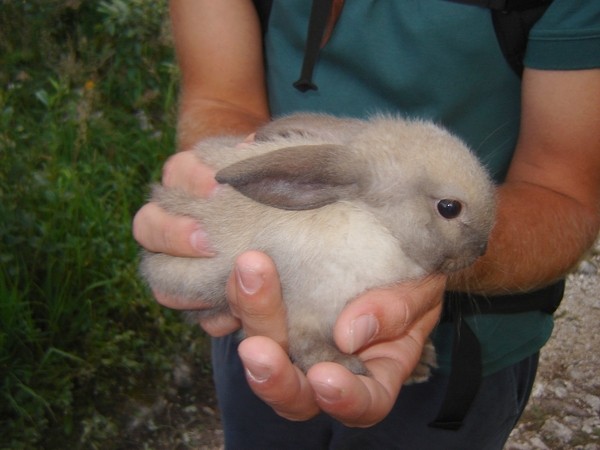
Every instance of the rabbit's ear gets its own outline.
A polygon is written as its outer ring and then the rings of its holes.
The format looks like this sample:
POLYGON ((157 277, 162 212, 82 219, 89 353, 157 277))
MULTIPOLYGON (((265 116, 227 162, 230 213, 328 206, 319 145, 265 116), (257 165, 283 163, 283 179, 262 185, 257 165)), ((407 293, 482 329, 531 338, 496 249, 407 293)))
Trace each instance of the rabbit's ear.
POLYGON ((221 170, 215 176, 219 183, 228 184, 246 196, 258 202, 281 209, 294 210, 302 210, 318 208, 342 199, 354 198, 359 191, 360 171, 350 160, 348 152, 342 145, 306 145, 280 149, 235 163, 221 170))

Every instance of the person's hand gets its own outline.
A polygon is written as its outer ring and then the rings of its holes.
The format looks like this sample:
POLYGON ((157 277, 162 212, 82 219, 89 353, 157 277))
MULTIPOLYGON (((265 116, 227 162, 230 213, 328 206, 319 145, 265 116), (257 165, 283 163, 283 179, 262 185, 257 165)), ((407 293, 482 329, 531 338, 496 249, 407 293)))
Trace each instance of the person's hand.
MULTIPOLYGON (((133 220, 133 233, 134 237, 140 245, 150 251, 165 253, 175 256, 192 257, 210 257, 214 255, 209 239, 198 222, 188 217, 178 216, 169 214, 154 202, 148 202, 136 214, 133 220)), ((202 164, 191 152, 187 151, 178 153, 169 158, 163 167, 162 184, 167 187, 176 187, 203 198, 210 197, 218 185, 214 178, 214 170, 202 164)), ((240 328, 240 321, 231 315, 222 315, 215 318, 204 319, 199 323, 205 331, 214 336, 220 336, 228 334, 240 328)), ((159 303, 169 308, 184 310, 201 309, 206 306, 196 300, 192 301, 181 298, 168 296, 160 292, 154 291, 154 296, 159 303)))
POLYGON ((291 363, 286 351, 285 309, 282 304, 280 287, 275 266, 267 256, 258 252, 249 252, 238 257, 236 268, 228 286, 229 299, 236 316, 240 319, 247 337, 239 346, 239 353, 246 370, 246 376, 252 390, 280 415, 291 420, 306 420, 323 411, 347 425, 361 427, 371 426, 385 418, 395 402, 401 387, 419 361, 424 344, 439 319, 442 298, 445 287, 445 276, 432 276, 420 281, 405 283, 389 288, 369 291, 348 305, 337 320, 334 332, 335 342, 341 350, 348 353, 357 353, 365 362, 371 373, 368 377, 354 375, 338 364, 327 362, 316 364, 305 375, 291 363))
MULTIPOLYGON (((135 215, 132 226, 134 238, 140 245, 150 251, 165 253, 175 256, 190 257, 209 257, 214 255, 207 237, 201 228, 199 223, 191 218, 169 214, 153 202, 148 202, 135 215)), ((191 151, 183 151, 175 154, 168 159, 163 167, 161 183, 166 187, 175 187, 193 195, 204 198, 210 197, 218 186, 213 169, 201 163, 191 151)), ((254 139, 255 133, 251 133, 238 147, 248 146, 254 139)))
MULTIPOLYGON (((147 202, 135 215, 132 226, 133 236, 140 245, 149 251, 165 253, 173 256, 192 257, 210 257, 214 255, 209 238, 196 220, 188 217, 171 215, 154 202, 147 202)), ((175 153, 164 163, 161 182, 166 187, 177 188, 202 198, 209 198, 218 187, 213 169, 203 164, 189 151, 175 153)), ((242 326, 240 320, 232 314, 200 319, 199 325, 211 336, 223 336, 237 330, 242 326)), ((198 301, 169 296, 154 290, 155 299, 162 305, 173 309, 188 310, 203 309, 207 306, 198 301)), ((255 134, 251 133, 237 147, 244 147, 253 142, 255 134)), ((237 270, 233 274, 240 274, 237 270)))

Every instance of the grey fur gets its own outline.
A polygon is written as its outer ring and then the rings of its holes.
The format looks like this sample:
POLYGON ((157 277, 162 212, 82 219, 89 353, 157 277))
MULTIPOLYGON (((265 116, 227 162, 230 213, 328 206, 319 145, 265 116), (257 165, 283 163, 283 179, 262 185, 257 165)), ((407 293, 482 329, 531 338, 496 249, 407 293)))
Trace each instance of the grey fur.
MULTIPOLYGON (((274 260, 280 276, 288 316, 290 356, 303 371, 320 361, 337 361, 359 375, 368 373, 358 357, 341 353, 335 346, 332 337, 333 326, 343 306, 367 290, 421 277, 433 273, 459 270, 473 263, 484 251, 494 218, 495 190, 491 180, 476 158, 460 140, 432 123, 377 116, 366 121, 319 115, 299 114, 273 121, 258 132, 255 143, 242 147, 236 146, 244 137, 227 137, 204 140, 193 150, 200 160, 218 170, 217 179, 222 184, 210 199, 194 198, 182 191, 155 186, 152 198, 171 213, 189 216, 200 221, 218 255, 212 258, 180 258, 158 253, 144 252, 140 271, 153 289, 213 305, 211 309, 192 313, 196 317, 222 314, 228 311, 225 286, 236 256, 249 249, 264 251, 274 260), (441 199, 459 200, 462 207, 459 217, 449 219, 441 216, 437 206, 441 199)), ((434 351, 428 346, 414 378, 427 378, 429 365, 435 365, 434 351)))

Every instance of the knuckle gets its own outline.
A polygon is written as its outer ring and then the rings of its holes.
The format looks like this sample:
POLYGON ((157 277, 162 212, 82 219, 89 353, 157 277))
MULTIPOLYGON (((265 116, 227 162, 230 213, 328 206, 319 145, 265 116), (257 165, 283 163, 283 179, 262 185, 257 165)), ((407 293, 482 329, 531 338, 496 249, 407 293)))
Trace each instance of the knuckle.
POLYGON ((176 228, 171 226, 167 226, 162 229, 160 235, 160 247, 163 253, 172 254, 176 254, 178 250, 181 246, 180 244, 180 240, 181 233, 177 232, 176 228))
POLYGON ((171 187, 176 179, 175 175, 178 158, 180 154, 175 154, 168 158, 164 164, 162 170, 162 184, 167 187, 171 187))
POLYGON ((410 325, 414 319, 414 313, 411 306, 411 302, 406 298, 401 298, 398 302, 398 311, 395 318, 396 320, 396 326, 404 329, 410 325))
POLYGON ((142 220, 141 217, 141 210, 138 210, 134 216, 133 220, 132 221, 132 234, 135 240, 139 243, 141 243, 142 237, 142 233, 140 221, 142 220))
POLYGON ((378 299, 374 312, 379 324, 377 335, 378 340, 383 339, 394 338, 405 333, 406 329, 409 328, 414 318, 415 313, 412 307, 412 303, 407 297, 407 293, 390 293, 391 297, 378 299))
POLYGON ((162 168, 162 185, 168 188, 178 187, 191 194, 201 197, 209 197, 218 184, 214 178, 214 170, 200 161, 192 152, 184 151, 173 155, 167 159, 162 168))
POLYGON ((146 228, 147 212, 149 205, 150 204, 146 204, 136 212, 132 221, 132 234, 134 238, 139 245, 146 246, 147 244, 146 228))
POLYGON ((199 324, 204 331, 213 337, 222 337, 240 329, 240 325, 239 320, 228 314, 207 318, 203 318, 199 320, 199 324))

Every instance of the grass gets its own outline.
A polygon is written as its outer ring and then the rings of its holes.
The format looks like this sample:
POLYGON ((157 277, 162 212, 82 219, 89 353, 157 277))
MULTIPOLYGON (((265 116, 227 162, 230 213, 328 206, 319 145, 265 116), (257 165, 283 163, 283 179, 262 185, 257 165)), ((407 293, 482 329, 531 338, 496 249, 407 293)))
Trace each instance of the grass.
POLYGON ((48 0, 44 2, 0 0, 0 275, 0 448, 118 448, 118 439, 125 425, 120 406, 130 395, 155 395, 168 378, 174 355, 189 352, 201 334, 183 325, 176 316, 156 305, 137 275, 137 248, 130 231, 132 216, 146 198, 148 181, 158 178, 163 160, 172 152, 174 140, 175 94, 178 78, 167 27, 165 1, 140 0, 87 2, 75 0, 48 0))

